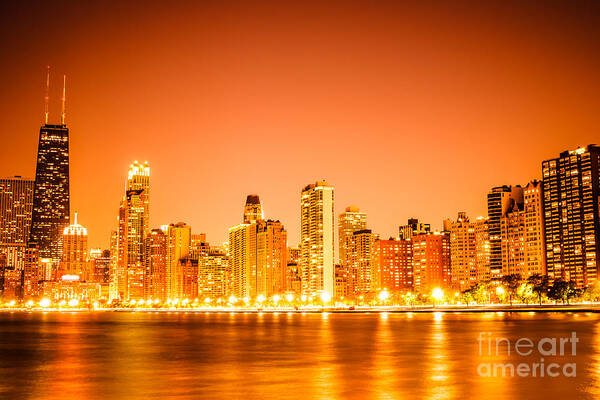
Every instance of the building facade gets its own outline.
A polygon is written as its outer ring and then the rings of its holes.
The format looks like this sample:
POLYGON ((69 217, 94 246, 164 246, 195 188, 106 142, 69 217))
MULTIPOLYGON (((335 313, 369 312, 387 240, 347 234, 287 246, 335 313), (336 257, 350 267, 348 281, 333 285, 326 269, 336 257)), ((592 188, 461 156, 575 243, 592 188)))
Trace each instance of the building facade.
POLYGON ((545 238, 547 273, 552 279, 561 278, 574 281, 578 286, 587 286, 597 281, 600 252, 600 220, 599 216, 600 196, 600 147, 592 145, 574 150, 562 152, 558 157, 542 162, 543 185, 544 234, 545 238))
POLYGON ((464 212, 459 212, 457 219, 450 224, 450 271, 452 288, 462 291, 468 289, 477 283, 477 251, 476 232, 475 225, 472 223, 464 212))
POLYGON ((375 289, 385 289, 391 292, 404 292, 413 290, 412 244, 410 240, 398 239, 391 238, 387 240, 376 240, 373 244, 371 259, 372 268, 377 279, 374 285, 375 289))
POLYGON ((434 232, 416 235, 411 238, 413 255, 413 268, 414 290, 418 292, 426 293, 437 287, 444 288, 450 287, 450 239, 449 235, 445 233, 434 232))
POLYGON ((314 184, 310 184, 303 188, 301 195, 301 251, 300 266, 302 286, 302 293, 308 296, 321 295, 326 298, 334 295, 334 225, 334 188, 325 181, 319 181, 314 184))

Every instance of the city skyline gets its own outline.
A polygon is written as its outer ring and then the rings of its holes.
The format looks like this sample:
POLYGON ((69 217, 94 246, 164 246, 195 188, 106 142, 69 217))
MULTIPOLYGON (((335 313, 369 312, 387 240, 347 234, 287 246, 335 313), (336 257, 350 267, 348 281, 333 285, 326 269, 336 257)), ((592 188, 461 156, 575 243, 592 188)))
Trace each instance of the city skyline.
POLYGON ((336 188, 336 216, 348 206, 358 206, 368 214, 370 226, 383 237, 396 236, 397 227, 413 216, 439 229, 443 220, 462 210, 474 218, 486 214, 485 196, 491 186, 522 184, 541 177, 540 160, 548 160, 563 151, 596 142, 598 90, 596 42, 596 13, 553 3, 547 7, 498 5, 494 20, 489 12, 472 5, 440 6, 436 12, 415 4, 364 7, 359 18, 354 12, 358 3, 349 2, 338 8, 320 4, 315 19, 292 5, 231 10, 217 5, 183 14, 154 3, 140 11, 125 3, 102 12, 99 6, 87 5, 81 11, 63 10, 62 4, 35 6, 30 17, 3 5, 7 23, 2 27, 5 38, 22 32, 25 37, 44 37, 17 45, 5 43, 12 56, 2 68, 3 75, 12 77, 0 95, 0 119, 9 135, 4 139, 11 153, 0 160, 3 175, 34 178, 36 133, 43 117, 44 66, 52 65, 50 123, 58 123, 61 75, 66 73, 71 154, 71 210, 89 230, 90 247, 107 248, 123 188, 122 177, 132 160, 149 161, 153 172, 151 226, 184 221, 215 244, 227 240, 227 227, 238 224, 237 215, 247 193, 258 193, 268 216, 281 220, 289 233, 289 244, 298 244, 300 227, 298 201, 302 185, 324 178, 336 188), (131 22, 149 36, 142 44, 128 27, 131 22), (44 30, 57 12, 66 23, 44 30), (297 22, 295 31, 281 23, 291 18, 297 22), (163 11, 170 24, 162 25, 157 17, 163 11), (458 30, 441 16, 449 17, 463 28, 458 30), (321 157, 306 157, 317 147, 321 157), (83 25, 79 11, 90 16, 83 25), (166 47, 167 55, 155 50, 166 47))

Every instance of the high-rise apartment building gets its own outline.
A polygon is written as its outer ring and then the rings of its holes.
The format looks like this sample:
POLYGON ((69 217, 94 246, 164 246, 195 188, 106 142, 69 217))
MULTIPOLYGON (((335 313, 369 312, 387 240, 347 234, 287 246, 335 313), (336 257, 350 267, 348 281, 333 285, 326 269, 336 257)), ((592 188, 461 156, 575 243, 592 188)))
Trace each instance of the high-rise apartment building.
POLYGON ((161 302, 165 302, 168 298, 167 281, 167 266, 168 238, 164 231, 160 229, 152 229, 145 239, 146 247, 146 255, 145 255, 146 269, 145 298, 157 299, 161 302))
POLYGON ((259 219, 252 219, 260 214, 256 212, 247 213, 250 204, 252 210, 261 210, 257 195, 248 196, 248 200, 245 207, 244 220, 245 222, 229 229, 229 248, 232 283, 232 290, 234 295, 240 298, 247 297, 254 298, 260 295, 268 297, 286 292, 288 282, 287 255, 287 232, 279 221, 259 219))
POLYGON ((357 231, 353 232, 351 237, 347 239, 348 247, 347 245, 346 261, 349 269, 353 275, 353 291, 355 295, 365 294, 370 291, 377 289, 377 284, 379 281, 378 271, 372 268, 371 257, 373 244, 376 239, 371 230, 367 229, 357 231))
POLYGON ((450 269, 451 283, 452 287, 458 290, 467 290, 477 282, 477 257, 476 234, 475 225, 472 223, 464 212, 459 212, 457 220, 450 223, 450 269))
POLYGON ((450 237, 447 233, 432 232, 415 235, 411 238, 413 253, 413 268, 414 290, 418 292, 427 292, 437 287, 446 288, 450 286, 450 237))
POLYGON ((207 298, 214 299, 227 297, 230 292, 229 284, 230 280, 229 257, 223 252, 217 249, 210 249, 207 254, 200 258, 198 262, 198 294, 200 298, 207 298))
POLYGON ((230 263, 232 282, 232 294, 239 298, 252 297, 257 297, 256 288, 256 227, 251 224, 242 223, 229 229, 229 249, 230 263))
POLYGON ((31 224, 33 201, 34 185, 34 181, 15 176, 15 177, 0 179, 0 245, 26 244, 29 238, 31 224))
POLYGON ((22 272, 22 285, 21 294, 23 300, 36 299, 40 293, 40 272, 39 253, 37 244, 33 243, 28 243, 25 253, 24 268, 22 272))
POLYGON ((377 279, 374 285, 375 289, 385 289, 391 292, 413 291, 412 245, 410 240, 398 239, 391 238, 387 240, 376 240, 373 245, 371 257, 372 268, 377 279))
POLYGON ((183 298, 185 290, 185 286, 184 277, 187 276, 186 270, 189 270, 188 265, 179 261, 190 259, 191 237, 191 227, 183 222, 174 224, 170 224, 167 229, 167 273, 166 277, 167 281, 167 297, 171 299, 183 298))
POLYGON ((110 250, 91 249, 90 254, 91 267, 92 275, 91 282, 98 283, 105 285, 109 284, 110 280, 110 271, 111 255, 110 250), (99 250, 99 252, 95 252, 99 250))
POLYGON ((478 217, 474 223, 475 231, 476 255, 476 282, 481 283, 486 282, 490 280, 490 251, 489 228, 489 221, 487 217, 478 217))
POLYGON ((345 211, 338 216, 338 231, 339 253, 339 261, 342 266, 347 266, 346 254, 348 250, 349 242, 352 238, 352 234, 357 231, 367 229, 367 213, 361 213, 358 207, 351 206, 346 207, 345 211))
POLYGON ((412 218, 408 218, 407 224, 399 227, 399 239, 409 240, 415 235, 425 234, 431 232, 431 228, 430 224, 421 223, 418 219, 412 218))
POLYGON ((543 182, 544 235, 545 236, 547 273, 552 279, 561 278, 574 281, 580 286, 590 285, 597 281, 600 252, 600 219, 599 215, 600 201, 600 146, 590 145, 577 149, 560 153, 559 157, 542 162, 543 182))
POLYGON ((525 271, 525 222, 523 204, 519 204, 511 200, 511 205, 509 209, 501 218, 501 235, 502 275, 518 274, 524 277, 525 271))
POLYGON ((257 284, 257 293, 270 297, 276 294, 284 293, 287 289, 287 232, 284 227, 279 221, 267 220, 259 220, 256 225, 257 232, 256 235, 257 242, 256 246, 257 284))
POLYGON ((536 274, 546 275, 546 257, 544 233, 543 189, 543 184, 539 181, 531 181, 524 189, 525 249, 525 276, 536 274))
POLYGON ((309 296, 322 294, 325 298, 334 294, 334 188, 325 181, 319 181, 303 188, 301 195, 301 253, 300 266, 302 286, 302 293, 309 296))
POLYGON ((502 218, 512 207, 512 203, 523 204, 523 189, 519 186, 505 186, 493 187, 487 196, 488 218, 488 223, 490 247, 490 279, 500 278, 502 274, 502 248, 501 225, 502 218))

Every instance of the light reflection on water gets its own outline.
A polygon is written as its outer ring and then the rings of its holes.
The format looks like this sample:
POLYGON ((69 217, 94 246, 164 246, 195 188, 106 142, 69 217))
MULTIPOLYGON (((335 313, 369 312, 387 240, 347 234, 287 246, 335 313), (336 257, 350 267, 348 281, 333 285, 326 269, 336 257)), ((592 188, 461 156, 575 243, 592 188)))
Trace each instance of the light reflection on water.
POLYGON ((597 314, 543 313, 383 313, 379 314, 297 313, 166 314, 150 313, 0 313, 0 398, 75 399, 215 398, 274 399, 408 399, 421 398, 435 400, 474 398, 501 399, 597 398, 600 394, 600 321, 597 314), (493 337, 505 337, 512 341, 525 336, 535 341, 545 337, 568 337, 574 330, 579 338, 576 357, 557 362, 577 362, 577 378, 523 378, 481 377, 476 372, 481 362, 536 362, 540 356, 521 357, 514 354, 480 355, 477 339, 481 332, 490 332, 493 337))

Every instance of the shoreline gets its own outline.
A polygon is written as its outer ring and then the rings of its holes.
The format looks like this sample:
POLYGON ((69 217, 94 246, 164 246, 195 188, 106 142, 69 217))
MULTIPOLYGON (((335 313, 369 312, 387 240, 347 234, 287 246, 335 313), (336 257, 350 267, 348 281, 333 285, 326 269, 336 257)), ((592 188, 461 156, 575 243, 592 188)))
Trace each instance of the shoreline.
POLYGON ((373 307, 358 307, 354 309, 330 307, 298 309, 284 307, 259 309, 255 308, 96 308, 44 308, 40 307, 22 308, 0 308, 0 313, 31 313, 35 312, 52 313, 78 313, 111 312, 134 313, 200 313, 223 314, 278 314, 282 313, 291 314, 318 314, 325 313, 350 314, 391 313, 405 314, 412 313, 486 313, 493 312, 522 313, 526 312, 549 313, 568 313, 575 312, 600 313, 600 304, 577 304, 573 305, 513 305, 461 306, 425 306, 409 307, 405 306, 373 307))

